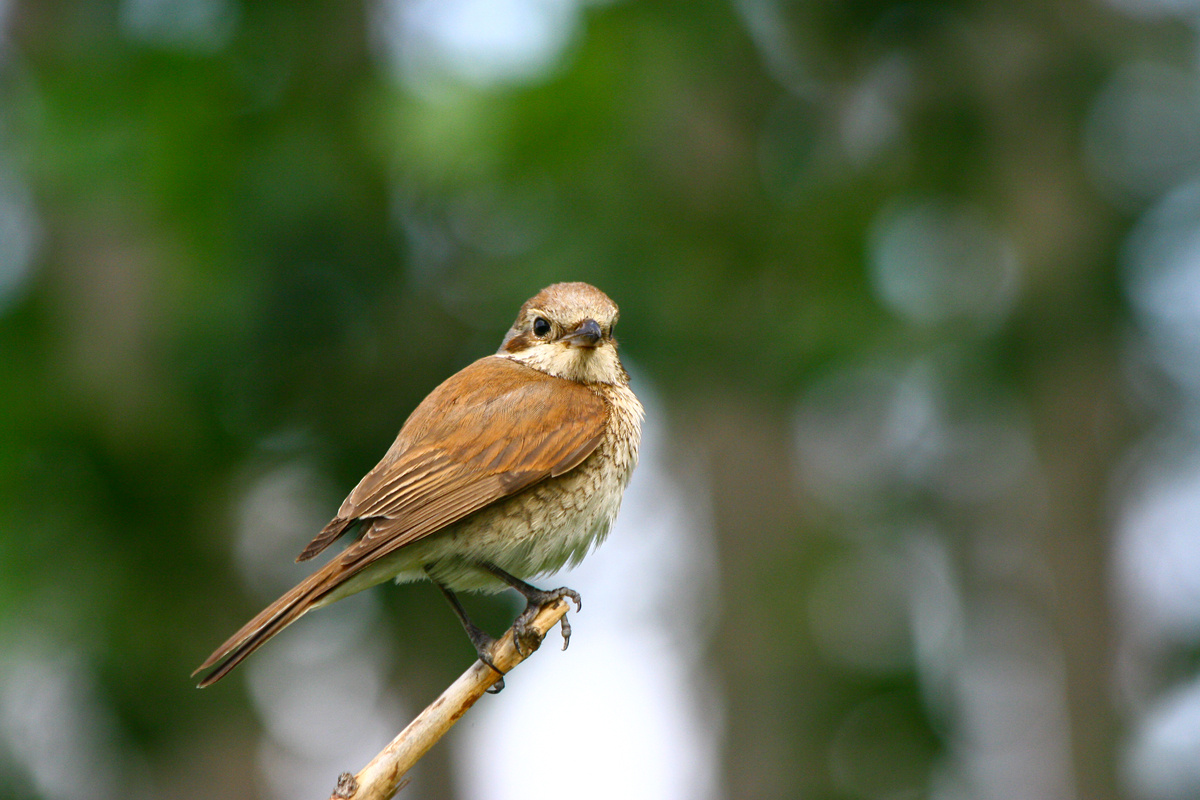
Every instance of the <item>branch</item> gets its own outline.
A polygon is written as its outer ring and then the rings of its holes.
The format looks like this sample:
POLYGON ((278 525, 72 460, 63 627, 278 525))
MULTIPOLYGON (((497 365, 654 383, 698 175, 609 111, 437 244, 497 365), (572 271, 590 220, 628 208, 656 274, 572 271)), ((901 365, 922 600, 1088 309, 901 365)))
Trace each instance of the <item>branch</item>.
MULTIPOLYGON (((495 671, 481 662, 477 661, 467 670, 357 774, 342 773, 330 800, 390 800, 405 782, 405 775, 415 764, 499 678, 495 671)), ((506 674, 539 647, 541 638, 563 618, 570 605, 561 599, 541 609, 530 625, 539 634, 538 643, 524 655, 518 653, 513 642, 513 629, 508 630, 497 643, 493 661, 506 674)))

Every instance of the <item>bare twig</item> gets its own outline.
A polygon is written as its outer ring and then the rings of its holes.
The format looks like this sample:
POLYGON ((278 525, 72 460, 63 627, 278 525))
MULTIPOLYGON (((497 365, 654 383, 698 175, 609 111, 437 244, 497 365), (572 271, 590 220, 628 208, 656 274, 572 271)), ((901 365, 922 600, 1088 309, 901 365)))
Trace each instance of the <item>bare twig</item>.
MULTIPOLYGON (((356 775, 342 774, 330 800, 390 800, 405 781, 404 776, 415 764, 500 677, 493 669, 477 661, 449 687, 356 775)), ((507 673, 538 648, 527 648, 524 656, 516 651, 511 628, 497 643, 493 660, 500 670, 507 673)), ((564 599, 542 608, 530 626, 543 636, 563 618, 569 607, 564 599)))

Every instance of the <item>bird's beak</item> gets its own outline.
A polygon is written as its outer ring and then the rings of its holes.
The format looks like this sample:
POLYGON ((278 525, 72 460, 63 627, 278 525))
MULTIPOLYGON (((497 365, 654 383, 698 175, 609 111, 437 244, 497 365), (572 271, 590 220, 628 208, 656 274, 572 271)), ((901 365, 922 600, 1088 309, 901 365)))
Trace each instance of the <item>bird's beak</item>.
POLYGON ((574 347, 595 348, 602 339, 602 333, 599 324, 591 319, 584 319, 572 333, 562 336, 560 340, 574 347))

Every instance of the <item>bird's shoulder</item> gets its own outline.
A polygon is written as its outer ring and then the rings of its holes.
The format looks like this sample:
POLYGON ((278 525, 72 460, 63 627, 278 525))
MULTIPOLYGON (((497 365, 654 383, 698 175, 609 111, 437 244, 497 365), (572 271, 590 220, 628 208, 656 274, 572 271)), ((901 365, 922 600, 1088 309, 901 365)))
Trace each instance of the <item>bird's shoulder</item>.
POLYGON ((397 457, 415 447, 429 447, 466 454, 486 444, 475 437, 488 430, 498 439, 517 439, 547 435, 566 426, 565 434, 584 428, 603 425, 608 413, 608 404, 602 393, 584 384, 550 375, 508 357, 493 355, 477 360, 453 375, 433 390, 414 410, 402 428, 388 456, 397 457))

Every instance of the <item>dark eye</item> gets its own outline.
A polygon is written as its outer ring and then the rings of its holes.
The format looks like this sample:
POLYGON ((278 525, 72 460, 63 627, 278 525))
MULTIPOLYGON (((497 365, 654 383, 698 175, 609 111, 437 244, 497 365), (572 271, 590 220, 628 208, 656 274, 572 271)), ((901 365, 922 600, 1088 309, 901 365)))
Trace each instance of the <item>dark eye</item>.
POLYGON ((545 319, 541 317, 536 317, 533 323, 532 330, 535 336, 542 338, 548 335, 551 331, 551 324, 545 319))

